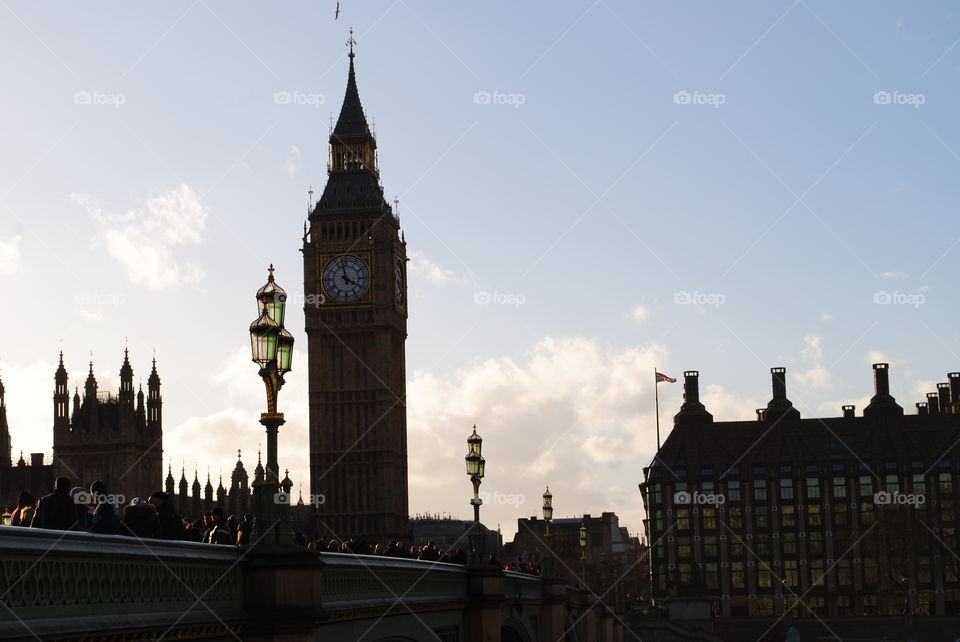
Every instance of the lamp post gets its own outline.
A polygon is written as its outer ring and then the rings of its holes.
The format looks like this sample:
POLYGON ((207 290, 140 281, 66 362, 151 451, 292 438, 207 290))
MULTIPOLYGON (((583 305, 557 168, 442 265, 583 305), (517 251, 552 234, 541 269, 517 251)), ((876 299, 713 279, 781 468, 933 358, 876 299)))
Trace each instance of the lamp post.
POLYGON ((543 517, 545 521, 545 544, 547 551, 544 560, 543 576, 551 576, 553 571, 553 553, 551 543, 551 534, 550 527, 553 516, 553 509, 552 502, 553 496, 550 491, 548 486, 543 495, 543 517))
POLYGON ((481 455, 482 439, 478 434, 474 424, 472 434, 467 438, 468 452, 465 458, 467 472, 473 487, 474 495, 470 502, 473 507, 474 521, 470 534, 471 552, 471 561, 475 564, 482 562, 483 544, 483 536, 480 523, 480 507, 483 501, 479 496, 479 488, 485 472, 485 460, 481 455))
POLYGON ((283 413, 277 412, 277 396, 284 383, 284 375, 291 370, 294 338, 284 327, 286 293, 274 280, 274 269, 271 263, 267 282, 256 294, 259 316, 250 326, 252 360, 260 366, 259 374, 265 384, 267 400, 267 412, 261 413, 260 422, 267 431, 267 462, 263 481, 256 486, 256 532, 258 541, 267 539, 267 535, 272 529, 273 534, 269 541, 276 543, 292 543, 293 539, 288 524, 289 495, 281 490, 277 457, 278 428, 285 423, 283 413))
POLYGON ((579 530, 579 543, 581 550, 580 563, 581 561, 581 583, 586 587, 586 564, 587 556, 586 552, 588 543, 587 536, 587 529, 585 524, 582 520, 579 530))

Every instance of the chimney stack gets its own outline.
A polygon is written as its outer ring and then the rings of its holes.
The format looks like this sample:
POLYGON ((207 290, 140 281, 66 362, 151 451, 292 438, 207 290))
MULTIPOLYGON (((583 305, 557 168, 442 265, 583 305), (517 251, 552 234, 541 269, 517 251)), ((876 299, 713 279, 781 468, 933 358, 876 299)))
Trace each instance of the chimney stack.
POLYGON ((960 415, 960 408, 956 408, 960 403, 960 372, 952 372, 947 375, 950 385, 950 389, 951 405, 955 407, 955 411, 960 415))
POLYGON ((939 396, 939 400, 940 412, 943 414, 948 414, 951 412, 950 405, 950 383, 947 382, 937 383, 937 388, 939 396))
POLYGON ((757 420, 760 421, 765 421, 766 417, 765 415, 766 413, 766 409, 764 408, 758 408, 757 410, 756 408, 757 420))
POLYGON ((885 363, 878 363, 873 364, 875 388, 875 395, 889 395, 889 364, 885 363))
POLYGON ((689 423, 712 422, 714 417, 709 413, 699 399, 699 375, 698 371, 686 371, 683 373, 684 379, 684 401, 679 411, 674 418, 675 425, 679 425, 682 423, 689 423))
POLYGON ((926 395, 927 398, 928 414, 933 415, 939 414, 939 394, 935 392, 931 392, 926 395))
POLYGON ((924 416, 928 415, 928 406, 926 402, 917 402, 916 405, 917 411, 917 415, 924 416))
POLYGON ((785 367, 775 367, 770 370, 771 374, 772 388, 772 398, 767 407, 765 417, 771 420, 781 419, 787 414, 791 418, 799 419, 799 411, 795 409, 786 396, 785 367))
POLYGON ((855 417, 855 405, 843 405, 842 408, 844 418, 851 418, 855 417))
POLYGON ((903 408, 897 404, 895 398, 889 394, 889 364, 885 363, 873 363, 875 390, 875 394, 868 405, 863 412, 864 417, 873 416, 903 416, 903 408))

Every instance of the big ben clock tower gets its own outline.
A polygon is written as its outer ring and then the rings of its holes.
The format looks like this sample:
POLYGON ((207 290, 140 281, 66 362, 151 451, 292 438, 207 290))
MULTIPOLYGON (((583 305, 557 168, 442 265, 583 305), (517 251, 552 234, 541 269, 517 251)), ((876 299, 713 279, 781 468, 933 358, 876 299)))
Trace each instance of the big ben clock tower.
POLYGON ((355 79, 353 41, 351 36, 348 81, 341 112, 329 140, 328 181, 311 214, 303 245, 306 331, 308 338, 309 375, 310 487, 313 498, 323 497, 318 507, 320 533, 339 538, 358 537, 374 543, 405 537, 408 517, 405 364, 407 304, 405 243, 400 234, 399 221, 384 198, 377 165, 376 141, 367 124, 355 79))

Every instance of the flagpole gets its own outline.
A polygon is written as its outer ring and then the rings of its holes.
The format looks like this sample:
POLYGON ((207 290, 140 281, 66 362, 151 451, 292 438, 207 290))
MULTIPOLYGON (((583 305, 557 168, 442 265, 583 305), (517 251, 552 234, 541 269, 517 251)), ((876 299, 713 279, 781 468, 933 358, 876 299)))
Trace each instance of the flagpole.
POLYGON ((661 446, 660 439, 659 412, 658 387, 657 374, 657 370, 655 366, 655 377, 654 375, 655 383, 655 396, 656 418, 657 449, 658 454, 661 446))

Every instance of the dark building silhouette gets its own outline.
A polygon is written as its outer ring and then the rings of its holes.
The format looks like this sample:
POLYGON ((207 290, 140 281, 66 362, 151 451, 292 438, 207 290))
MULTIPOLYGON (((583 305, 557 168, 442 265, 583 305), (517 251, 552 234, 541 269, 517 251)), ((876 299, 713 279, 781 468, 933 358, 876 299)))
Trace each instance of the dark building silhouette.
MULTIPOLYGON (((420 547, 431 541, 440 549, 448 553, 454 553, 458 547, 468 552, 470 548, 468 533, 474 522, 470 520, 462 520, 426 514, 415 516, 409 520, 409 542, 403 542, 420 547)), ((484 529, 484 550, 489 554, 499 555, 502 548, 502 538, 499 532, 491 529, 484 529)))
POLYGON ((146 497, 159 488, 162 480, 162 400, 155 358, 148 380, 148 392, 145 398, 142 388, 134 393, 133 372, 126 350, 120 372, 120 388, 117 395, 99 391, 91 361, 82 396, 75 390, 71 407, 68 389, 68 376, 61 353, 59 366, 55 374, 53 444, 54 474, 68 477, 79 485, 87 487, 94 481, 102 479, 110 493, 124 495, 128 500, 137 497, 146 497))
POLYGON ((636 536, 631 536, 626 528, 619 525, 619 519, 614 512, 603 512, 599 517, 586 514, 581 517, 553 519, 550 526, 551 535, 546 537, 546 522, 536 517, 518 518, 516 535, 513 541, 503 546, 502 561, 509 562, 515 560, 530 562, 542 567, 548 554, 553 554, 552 573, 577 585, 583 580, 595 595, 602 596, 605 603, 612 607, 649 598, 649 574, 645 547, 636 536), (587 539, 586 560, 581 559, 584 551, 580 546, 580 526, 586 527, 587 539))
POLYGON ((384 198, 377 165, 376 140, 367 123, 357 90, 353 53, 351 49, 347 87, 341 112, 329 139, 328 181, 310 216, 303 242, 306 332, 308 336, 311 494, 326 497, 318 509, 318 532, 342 539, 354 536, 374 542, 405 537, 408 517, 406 418, 405 399, 405 351, 407 308, 405 241, 401 237, 399 221, 384 198))
POLYGON ((43 453, 31 453, 29 464, 24 458, 22 452, 15 465, 12 460, 12 442, 8 423, 5 390, 1 379, 0 381, 0 509, 15 507, 18 494, 22 490, 30 491, 37 498, 53 489, 53 467, 49 462, 45 462, 43 453))
POLYGON ((959 453, 952 450, 960 437, 960 373, 953 373, 908 417, 890 394, 887 363, 873 365, 875 395, 859 417, 851 405, 843 406, 840 418, 802 418, 787 396, 785 368, 772 368, 772 399, 753 421, 716 422, 699 399, 698 372, 684 372, 684 403, 674 419, 674 428, 651 465, 645 469, 641 491, 648 518, 644 524, 651 547, 652 596, 661 603, 677 597, 708 597, 718 617, 778 616, 788 609, 797 618, 891 615, 935 616, 960 615, 960 562, 956 556, 959 453))

